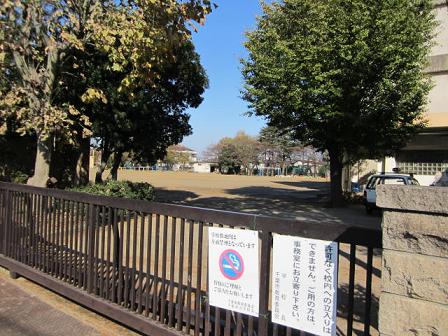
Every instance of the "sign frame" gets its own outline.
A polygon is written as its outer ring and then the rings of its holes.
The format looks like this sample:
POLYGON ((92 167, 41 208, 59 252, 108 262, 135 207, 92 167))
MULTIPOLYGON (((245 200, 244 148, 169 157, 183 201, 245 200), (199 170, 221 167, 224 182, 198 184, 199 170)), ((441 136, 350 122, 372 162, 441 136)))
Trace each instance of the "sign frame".
POLYGON ((272 301, 272 322, 320 336, 331 336, 336 335, 338 275, 338 255, 339 247, 337 242, 275 234, 274 233, 273 246, 272 285, 271 297, 272 301))
POLYGON ((259 313, 260 276, 259 235, 259 231, 216 227, 208 227, 208 272, 209 294, 209 305, 248 315, 258 317, 259 313))

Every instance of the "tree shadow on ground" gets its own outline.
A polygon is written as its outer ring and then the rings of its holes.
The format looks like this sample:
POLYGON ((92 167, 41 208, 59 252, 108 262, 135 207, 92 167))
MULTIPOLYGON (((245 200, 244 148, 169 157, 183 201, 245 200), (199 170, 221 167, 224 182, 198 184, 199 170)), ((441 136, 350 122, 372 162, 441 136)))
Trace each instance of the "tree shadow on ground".
POLYGON ((273 183, 285 185, 300 188, 304 188, 318 190, 328 192, 330 191, 330 183, 328 182, 312 181, 272 181, 273 183))
MULTIPOLYGON (((250 186, 240 188, 228 189, 224 192, 229 196, 202 196, 190 191, 156 188, 156 201, 229 211, 233 211, 261 215, 293 219, 304 221, 317 222, 325 221, 331 223, 335 223, 372 228, 380 228, 381 216, 366 216, 363 205, 350 205, 344 208, 326 208, 327 193, 319 189, 314 190, 287 188, 277 188, 261 186, 250 186)), ((315 182, 322 185, 327 184, 326 182, 315 182)))
POLYGON ((381 218, 366 216, 362 207, 355 205, 340 209, 337 208, 333 209, 326 208, 318 203, 285 197, 271 196, 260 196, 237 197, 230 198, 224 197, 202 197, 194 199, 189 199, 182 202, 172 202, 174 203, 207 208, 229 211, 233 211, 261 215, 305 221, 318 223, 324 221, 330 223, 344 224, 350 226, 356 226, 372 228, 380 228, 381 222, 381 218))
POLYGON ((280 200, 285 200, 290 202, 301 201, 299 202, 313 203, 313 204, 317 203, 321 200, 328 195, 328 194, 319 190, 300 190, 281 188, 276 188, 260 186, 253 186, 249 187, 245 187, 233 189, 228 189, 224 191, 230 195, 234 195, 246 197, 248 196, 252 197, 263 198, 275 199, 280 200))
POLYGON ((176 190, 171 190, 163 188, 155 188, 155 201, 159 202, 168 203, 184 203, 194 199, 198 198, 199 195, 193 192, 188 191, 176 190))
MULTIPOLYGON (((294 219, 307 219, 312 221, 317 219, 317 217, 320 221, 325 214, 316 209, 309 203, 308 204, 295 202, 291 202, 286 199, 269 197, 262 198, 256 197, 240 197, 236 198, 216 197, 210 197, 206 198, 200 198, 186 202, 185 204, 202 207, 228 211, 233 211, 261 215, 294 219)), ((329 215, 327 219, 332 219, 329 215)))
MULTIPOLYGON (((356 335, 364 335, 364 323, 366 314, 365 309, 366 290, 364 286, 357 284, 354 287, 353 321, 354 321, 353 328, 353 333, 356 335)), ((349 284, 341 284, 338 289, 338 294, 337 313, 338 317, 344 319, 346 322, 349 308, 349 284)), ((378 329, 378 319, 379 301, 378 297, 372 294, 371 298, 370 321, 371 328, 378 329)), ((338 323, 338 335, 347 335, 347 325, 345 324, 338 323)))

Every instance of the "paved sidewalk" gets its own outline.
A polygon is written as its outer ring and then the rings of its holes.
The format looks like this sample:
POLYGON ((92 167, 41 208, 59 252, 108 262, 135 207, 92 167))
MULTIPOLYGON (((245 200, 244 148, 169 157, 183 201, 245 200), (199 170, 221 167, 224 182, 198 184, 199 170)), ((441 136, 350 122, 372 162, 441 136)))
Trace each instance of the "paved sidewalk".
POLYGON ((24 278, 14 280, 9 277, 9 273, 5 268, 0 268, 0 336, 107 336, 139 336, 136 333, 112 321, 78 305, 24 278))
POLYGON ((30 294, 21 289, 11 281, 0 276, 0 335, 19 336, 25 335, 36 336, 49 336, 53 335, 76 336, 82 335, 89 336, 94 336, 101 335, 95 329, 80 321, 52 307, 44 302, 36 296, 30 294))

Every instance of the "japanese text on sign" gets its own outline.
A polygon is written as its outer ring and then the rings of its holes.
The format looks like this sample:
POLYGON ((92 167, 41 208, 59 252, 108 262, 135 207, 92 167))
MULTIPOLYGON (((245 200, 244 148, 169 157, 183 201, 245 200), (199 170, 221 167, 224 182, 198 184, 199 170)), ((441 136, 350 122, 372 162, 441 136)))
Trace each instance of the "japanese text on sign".
POLYGON ((209 240, 209 295, 210 305, 254 316, 258 316, 259 304, 259 282, 258 231, 218 228, 210 227, 208 236, 209 240))
POLYGON ((337 265, 338 247, 336 242, 317 240, 290 236, 274 235, 273 247, 272 304, 273 302, 272 322, 321 336, 336 335, 336 309, 337 287, 337 265))

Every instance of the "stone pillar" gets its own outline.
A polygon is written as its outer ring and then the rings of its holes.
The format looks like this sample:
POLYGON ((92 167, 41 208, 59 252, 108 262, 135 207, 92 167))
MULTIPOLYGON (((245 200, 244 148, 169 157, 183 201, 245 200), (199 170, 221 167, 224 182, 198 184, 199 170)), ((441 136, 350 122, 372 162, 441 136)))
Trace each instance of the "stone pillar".
POLYGON ((378 186, 377 193, 377 205, 384 209, 382 228, 383 232, 382 283, 379 314, 379 331, 382 336, 403 335, 418 336, 422 335, 435 336, 448 335, 448 188, 409 186, 389 186, 378 186))

